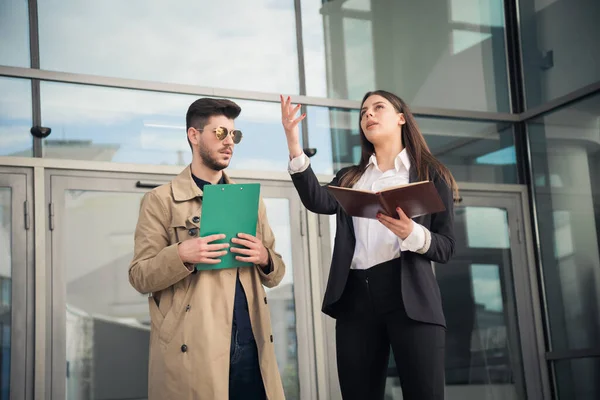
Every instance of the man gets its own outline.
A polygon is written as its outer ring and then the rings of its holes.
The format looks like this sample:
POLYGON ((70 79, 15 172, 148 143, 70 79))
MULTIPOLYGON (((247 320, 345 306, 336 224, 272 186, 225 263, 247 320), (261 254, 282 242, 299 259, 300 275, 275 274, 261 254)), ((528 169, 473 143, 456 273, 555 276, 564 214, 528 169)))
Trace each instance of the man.
POLYGON ((268 304, 263 286, 272 287, 277 286, 285 274, 285 265, 280 255, 275 252, 273 233, 268 223, 264 203, 260 201, 257 237, 243 234, 231 240, 237 247, 212 243, 225 235, 198 236, 204 185, 231 182, 223 171, 230 163, 235 145, 241 140, 241 131, 235 130, 234 121, 242 109, 236 104, 228 100, 202 98, 191 104, 186 115, 187 135, 193 155, 191 164, 172 181, 144 194, 135 234, 134 256, 129 269, 129 281, 140 293, 148 293, 151 322, 149 374, 149 400, 284 399, 284 394, 275 356, 268 304), (227 251, 235 252, 238 259, 253 263, 253 267, 195 271, 195 263, 216 264, 227 251))

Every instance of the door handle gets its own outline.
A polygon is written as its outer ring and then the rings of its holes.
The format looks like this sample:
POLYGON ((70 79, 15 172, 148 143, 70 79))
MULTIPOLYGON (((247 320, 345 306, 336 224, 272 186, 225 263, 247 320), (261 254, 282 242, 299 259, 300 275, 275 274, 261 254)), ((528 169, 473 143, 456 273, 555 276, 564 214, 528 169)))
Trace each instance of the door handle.
POLYGON ((151 189, 155 188, 161 185, 163 183, 157 183, 147 182, 137 181, 135 185, 136 188, 140 188, 151 189))

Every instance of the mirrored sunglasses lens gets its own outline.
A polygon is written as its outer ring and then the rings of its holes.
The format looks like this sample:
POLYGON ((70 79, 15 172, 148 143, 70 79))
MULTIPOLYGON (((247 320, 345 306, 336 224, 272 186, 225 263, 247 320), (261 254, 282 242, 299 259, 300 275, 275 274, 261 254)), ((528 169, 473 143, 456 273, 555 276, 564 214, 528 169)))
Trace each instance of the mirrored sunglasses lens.
POLYGON ((233 142, 236 144, 240 143, 240 142, 242 138, 242 132, 239 130, 234 130, 233 133, 233 142))
POLYGON ((219 127, 215 129, 216 136, 218 140, 224 140, 227 136, 229 132, 228 132, 227 128, 223 127, 219 127))

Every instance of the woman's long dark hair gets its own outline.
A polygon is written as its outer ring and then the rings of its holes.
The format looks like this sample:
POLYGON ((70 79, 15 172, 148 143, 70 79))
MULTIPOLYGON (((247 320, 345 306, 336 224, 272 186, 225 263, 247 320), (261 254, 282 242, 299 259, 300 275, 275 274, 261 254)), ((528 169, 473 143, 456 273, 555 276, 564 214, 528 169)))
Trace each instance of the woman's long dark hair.
MULTIPOLYGON (((455 199, 458 199, 458 187, 452 175, 448 169, 433 156, 422 134, 419 129, 414 117, 406 103, 399 97, 389 92, 382 90, 377 90, 366 93, 361 103, 361 108, 367 98, 373 95, 378 95, 388 100, 393 106, 397 113, 403 113, 405 118, 406 123, 401 126, 402 144, 407 151, 411 164, 417 169, 417 175, 419 180, 431 180, 431 171, 440 176, 452 190, 455 199)), ((340 186, 347 187, 352 187, 360 178, 367 167, 371 156, 375 151, 374 145, 368 141, 363 131, 359 121, 359 129, 361 145, 361 158, 358 166, 351 167, 340 179, 340 186)))

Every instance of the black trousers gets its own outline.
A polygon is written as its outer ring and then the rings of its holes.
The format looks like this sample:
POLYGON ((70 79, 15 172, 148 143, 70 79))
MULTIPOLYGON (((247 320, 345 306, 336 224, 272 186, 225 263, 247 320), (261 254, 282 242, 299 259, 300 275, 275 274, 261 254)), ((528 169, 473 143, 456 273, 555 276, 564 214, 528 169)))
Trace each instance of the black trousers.
POLYGON ((336 319, 336 346, 338 373, 343 399, 372 400, 383 399, 387 375, 390 346, 393 352, 404 400, 444 400, 445 377, 444 373, 445 329, 441 326, 414 321, 407 316, 403 304, 400 287, 400 277, 401 259, 395 259, 364 270, 352 270, 340 302, 341 315, 336 319))

